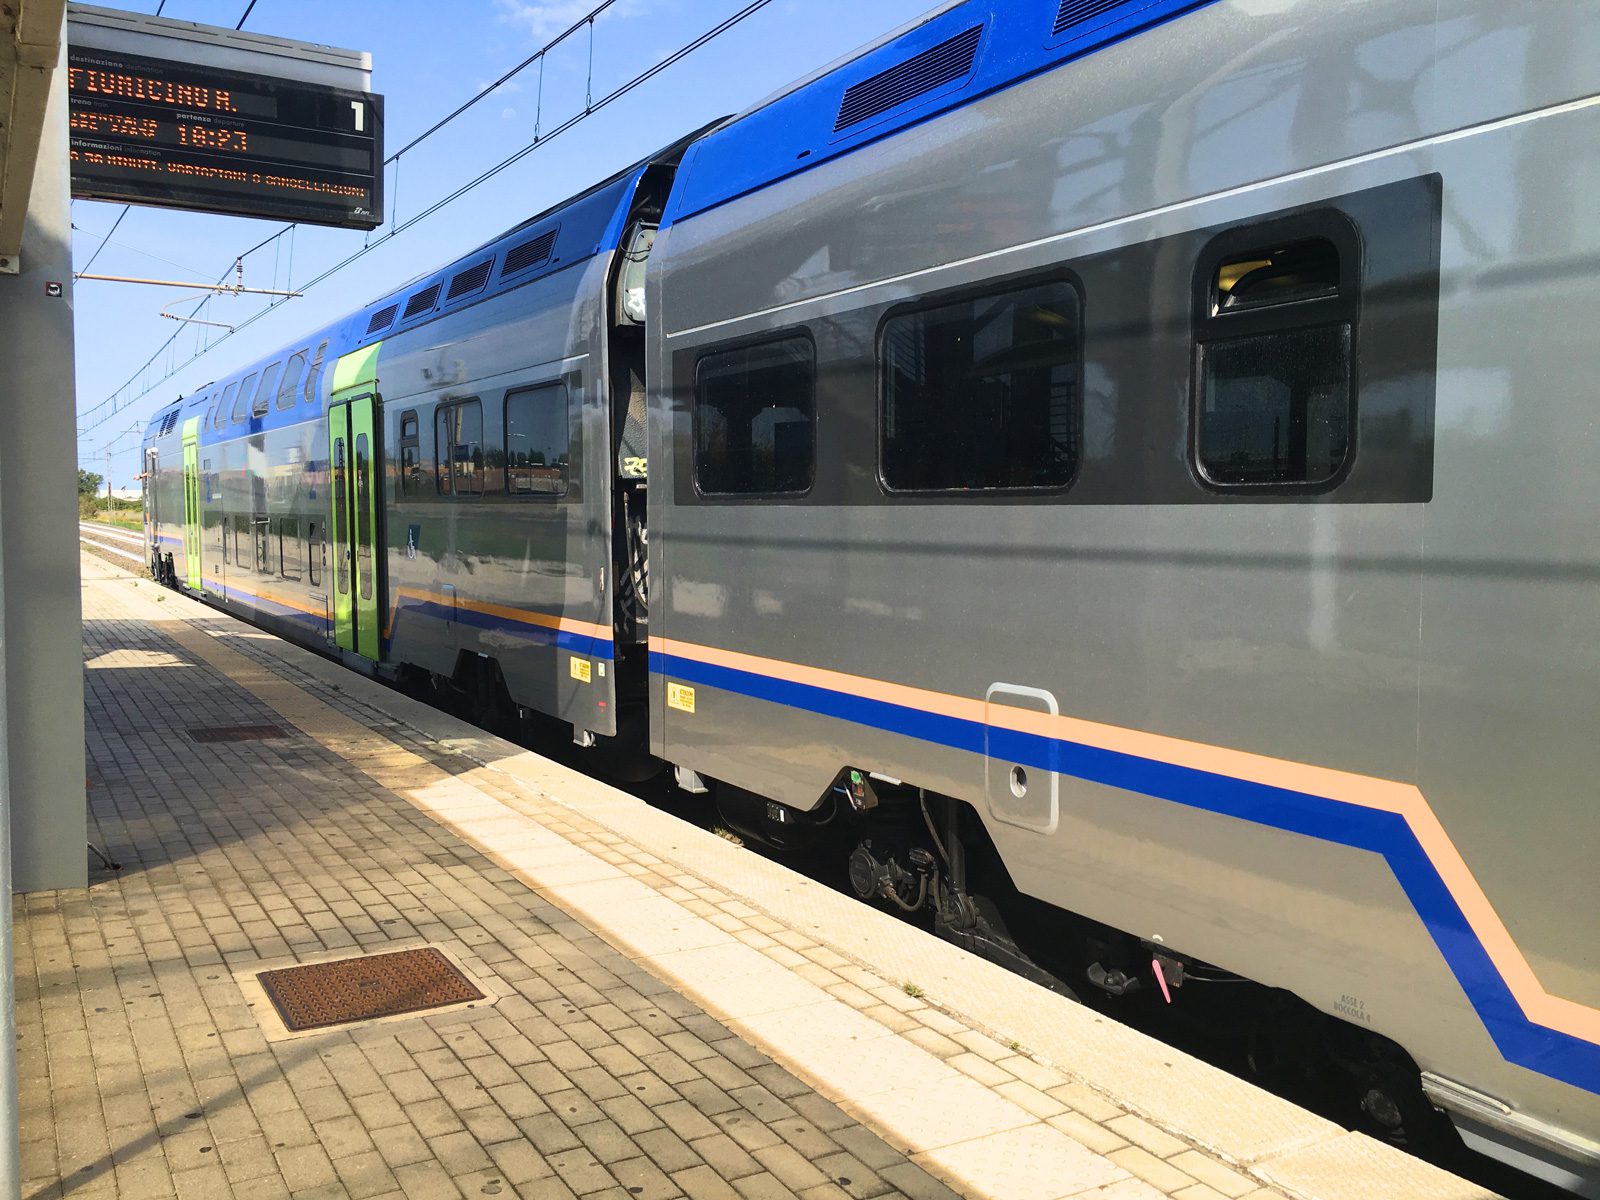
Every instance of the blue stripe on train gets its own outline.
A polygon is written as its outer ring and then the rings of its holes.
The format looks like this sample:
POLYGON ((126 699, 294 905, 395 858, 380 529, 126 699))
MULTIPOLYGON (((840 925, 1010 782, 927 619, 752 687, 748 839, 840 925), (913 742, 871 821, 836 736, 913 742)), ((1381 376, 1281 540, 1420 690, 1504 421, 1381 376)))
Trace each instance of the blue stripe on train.
POLYGON ((298 621, 324 634, 330 626, 325 615, 306 612, 267 597, 262 596, 245 588, 207 577, 203 581, 205 589, 213 595, 226 600, 246 600, 267 616, 298 621))
POLYGON ((653 651, 649 663, 653 673, 977 754, 985 754, 985 741, 1007 760, 1258 824, 1379 854, 1385 859, 1502 1055, 1512 1063, 1591 1092, 1600 1093, 1600 1046, 1532 1023, 1516 1001, 1413 831, 1401 816, 1340 801, 1040 735, 988 728, 977 722, 653 651))
POLYGON ((554 646, 586 657, 610 659, 614 658, 614 644, 612 640, 585 634, 571 632, 482 612, 462 606, 452 607, 438 602, 407 597, 398 602, 391 627, 390 641, 403 613, 414 613, 439 621, 453 621, 481 629, 509 632, 537 645, 554 646))

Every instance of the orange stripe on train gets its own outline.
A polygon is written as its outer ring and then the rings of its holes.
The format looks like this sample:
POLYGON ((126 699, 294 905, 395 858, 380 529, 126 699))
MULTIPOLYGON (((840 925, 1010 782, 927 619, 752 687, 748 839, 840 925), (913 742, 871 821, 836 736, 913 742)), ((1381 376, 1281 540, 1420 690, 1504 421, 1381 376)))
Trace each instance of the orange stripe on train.
POLYGON ((811 666, 652 636, 649 641, 651 651, 881 701, 894 705, 1055 739, 1395 814, 1405 820, 1527 1018, 1538 1024, 1600 1046, 1600 1010, 1547 993, 1430 805, 1415 785, 1071 717, 999 706, 992 712, 985 701, 811 666))

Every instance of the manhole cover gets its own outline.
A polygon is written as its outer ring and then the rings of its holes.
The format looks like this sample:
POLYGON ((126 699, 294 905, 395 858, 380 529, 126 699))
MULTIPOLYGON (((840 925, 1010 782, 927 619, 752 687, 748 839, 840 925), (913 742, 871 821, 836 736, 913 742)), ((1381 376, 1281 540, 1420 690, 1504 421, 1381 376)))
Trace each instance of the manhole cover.
POLYGON ((446 957, 433 947, 260 972, 257 977, 289 1030, 295 1032, 438 1008, 485 998, 446 957))
POLYGON ((189 728, 187 731, 192 740, 198 743, 211 743, 277 739, 288 737, 287 733, 279 726, 268 725, 221 726, 189 728))

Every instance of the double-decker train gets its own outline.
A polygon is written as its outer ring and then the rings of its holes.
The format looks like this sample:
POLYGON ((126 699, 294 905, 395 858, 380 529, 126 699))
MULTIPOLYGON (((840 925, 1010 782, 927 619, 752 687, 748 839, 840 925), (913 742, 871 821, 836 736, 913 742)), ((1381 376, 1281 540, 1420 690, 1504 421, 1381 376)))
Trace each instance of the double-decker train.
POLYGON ((940 934, 1114 1010, 1176 983, 1174 1014, 1226 993, 1259 1071, 1317 1052, 1369 1129, 1415 1140, 1448 1120, 1473 1147, 1589 1195, 1600 1194, 1600 735, 1600 425, 1591 391, 1600 369, 1600 6, 1573 0, 960 0, 484 244, 467 256, 157 413, 145 442, 150 556, 161 578, 363 671, 448 685, 569 727, 581 745, 671 765, 681 787, 711 790, 730 824, 775 843, 837 846, 862 897, 922 913, 940 934), (1262 983, 1249 1005, 1217 980, 1262 983))

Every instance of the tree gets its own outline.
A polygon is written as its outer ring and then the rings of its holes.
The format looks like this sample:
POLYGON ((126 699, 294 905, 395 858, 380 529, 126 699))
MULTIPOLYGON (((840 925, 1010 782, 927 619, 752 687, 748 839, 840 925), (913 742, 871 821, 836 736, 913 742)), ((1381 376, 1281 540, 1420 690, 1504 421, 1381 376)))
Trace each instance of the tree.
POLYGON ((104 481, 104 476, 79 468, 78 473, 78 491, 81 496, 96 496, 104 481))

